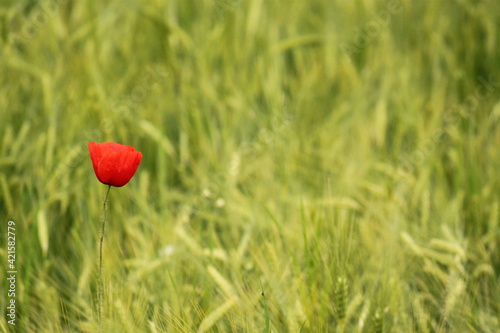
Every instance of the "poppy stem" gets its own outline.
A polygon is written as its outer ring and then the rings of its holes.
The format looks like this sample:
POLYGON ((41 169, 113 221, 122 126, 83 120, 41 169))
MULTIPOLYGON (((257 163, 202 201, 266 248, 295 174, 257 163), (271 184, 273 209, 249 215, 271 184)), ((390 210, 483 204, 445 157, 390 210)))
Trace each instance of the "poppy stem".
POLYGON ((103 248, 103 243, 105 232, 106 219, 105 215, 108 197, 112 185, 108 185, 103 204, 103 210, 101 220, 101 227, 102 225, 100 241, 99 258, 98 286, 97 295, 98 320, 99 322, 99 332, 103 333, 103 320, 102 316, 103 310, 104 292, 104 288, 102 276, 102 272, 103 262, 102 258, 103 248))

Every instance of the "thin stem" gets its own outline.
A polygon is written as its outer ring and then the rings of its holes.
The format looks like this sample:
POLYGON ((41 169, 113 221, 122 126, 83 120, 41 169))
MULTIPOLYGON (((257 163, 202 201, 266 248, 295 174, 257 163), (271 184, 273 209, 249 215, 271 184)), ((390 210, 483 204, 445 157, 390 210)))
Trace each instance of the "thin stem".
POLYGON ((102 225, 100 241, 99 261, 98 284, 97 296, 98 298, 97 302, 98 304, 98 310, 99 332, 102 333, 103 331, 103 318, 102 318, 104 294, 104 289, 102 275, 103 259, 102 261, 103 246, 103 242, 105 234, 106 217, 105 216, 106 209, 108 197, 110 191, 111 185, 108 186, 103 204, 103 210, 101 220, 101 225, 102 225))

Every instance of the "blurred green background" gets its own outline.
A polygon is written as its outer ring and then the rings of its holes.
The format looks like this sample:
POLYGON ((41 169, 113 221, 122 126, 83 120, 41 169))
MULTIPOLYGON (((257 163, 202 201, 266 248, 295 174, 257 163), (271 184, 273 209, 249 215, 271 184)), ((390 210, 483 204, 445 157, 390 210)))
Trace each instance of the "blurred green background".
POLYGON ((16 222, 16 326, 9 325, 5 314, 0 320, 3 332, 97 332, 95 294, 101 211, 106 187, 95 179, 86 143, 111 141, 132 145, 145 156, 134 178, 124 188, 112 188, 107 211, 107 232, 104 246, 105 332, 500 332, 499 120, 500 116, 500 4, 497 0, 417 1, 249 0, 79 1, 3 1, 0 7, 0 194, 2 286, 0 306, 6 314, 7 220, 16 222))

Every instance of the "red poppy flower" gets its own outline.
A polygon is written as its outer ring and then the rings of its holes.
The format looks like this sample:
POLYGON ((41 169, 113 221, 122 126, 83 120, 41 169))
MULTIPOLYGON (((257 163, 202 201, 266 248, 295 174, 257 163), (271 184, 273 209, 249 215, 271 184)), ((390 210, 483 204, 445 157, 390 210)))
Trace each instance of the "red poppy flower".
POLYGON ((93 165, 94 171, 99 181, 105 184, 117 187, 121 187, 128 183, 135 173, 142 159, 142 153, 138 152, 131 146, 110 142, 101 143, 89 142, 88 147, 93 165))

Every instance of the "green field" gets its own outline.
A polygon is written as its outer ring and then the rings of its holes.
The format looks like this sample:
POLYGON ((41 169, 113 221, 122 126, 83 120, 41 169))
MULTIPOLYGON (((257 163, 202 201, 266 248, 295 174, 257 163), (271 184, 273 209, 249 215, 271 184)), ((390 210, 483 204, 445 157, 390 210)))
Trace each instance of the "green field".
POLYGON ((111 141, 131 145, 143 153, 142 163, 129 185, 111 190, 106 213, 107 222, 104 246, 104 332, 396 332, 500 332, 500 4, 499 0, 308 0, 163 0, 140 1, 6 0, 0 4, 0 223, 1 332, 51 333, 62 332, 98 332, 96 293, 102 208, 106 187, 95 178, 86 143, 111 141), (8 262, 8 222, 15 222, 15 261, 8 262), (15 301, 15 316, 8 317, 10 302, 15 301))

